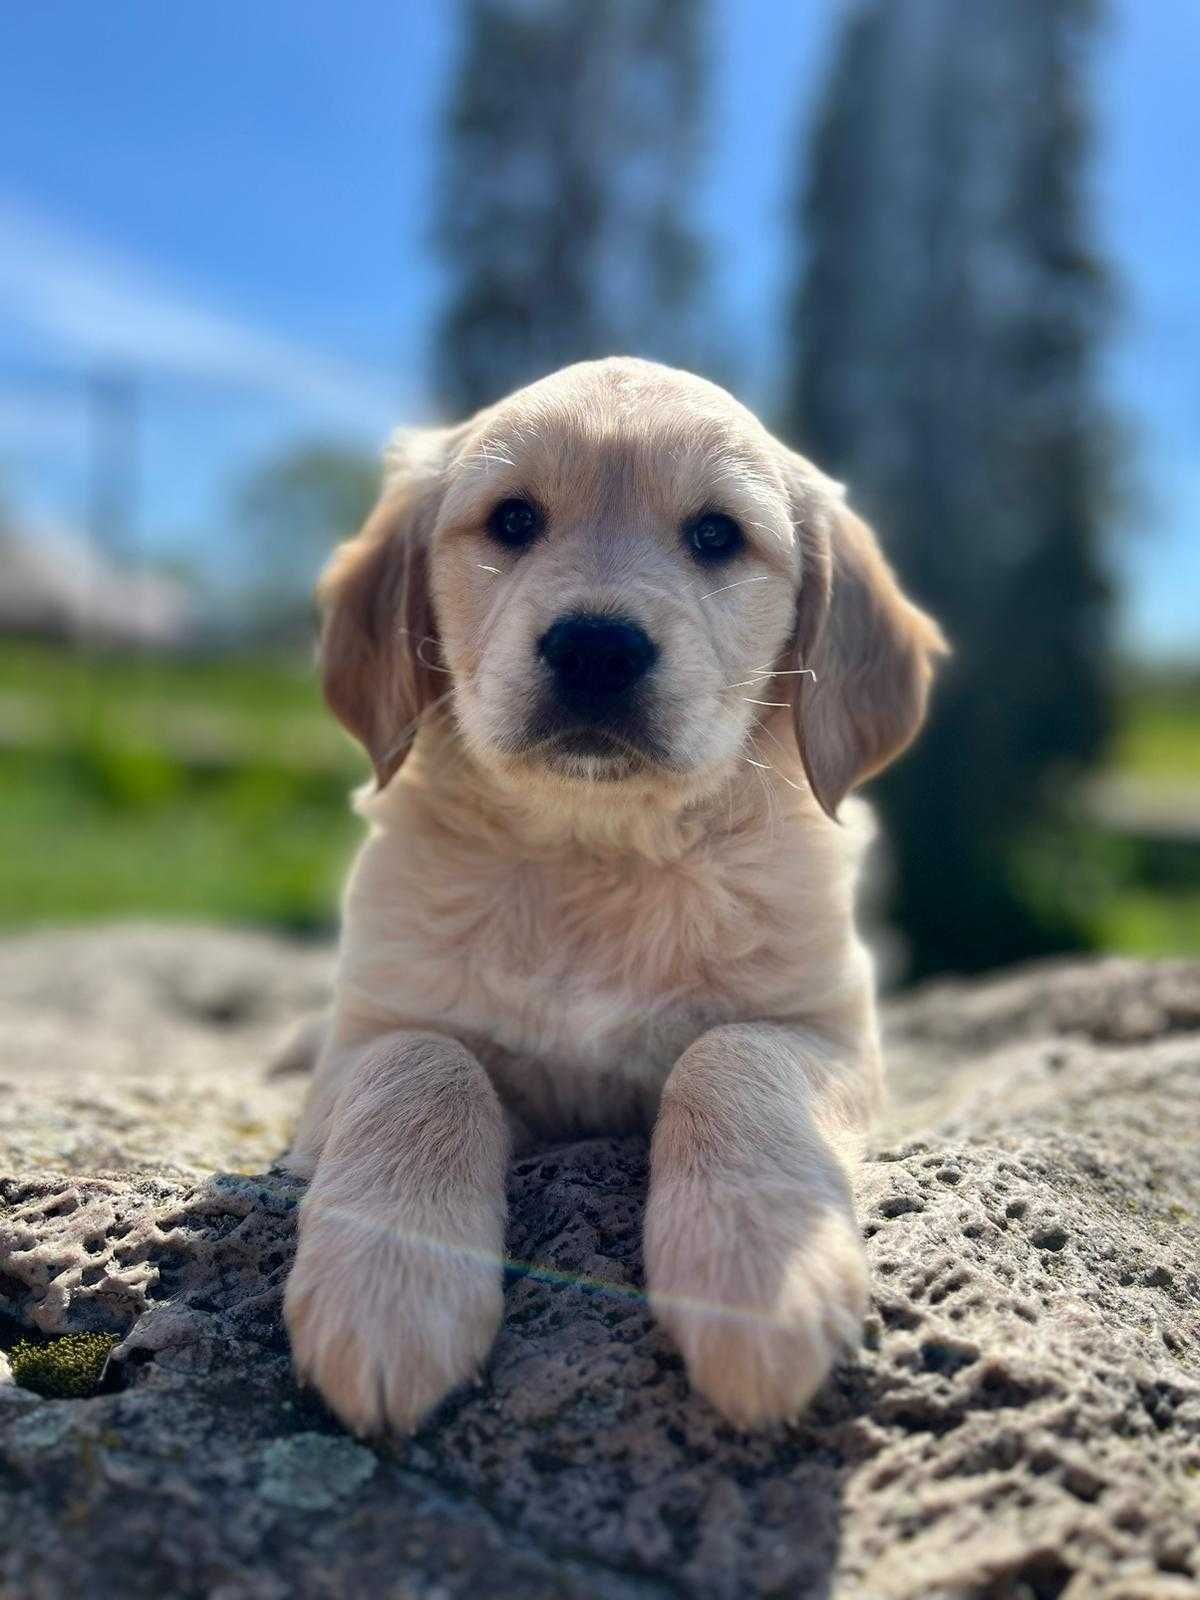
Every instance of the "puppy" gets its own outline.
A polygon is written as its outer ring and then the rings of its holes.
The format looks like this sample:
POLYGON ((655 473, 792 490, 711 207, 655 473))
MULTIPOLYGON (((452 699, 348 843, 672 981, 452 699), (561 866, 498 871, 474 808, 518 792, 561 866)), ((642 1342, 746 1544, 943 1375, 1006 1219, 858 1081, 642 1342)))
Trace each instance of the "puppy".
POLYGON ((871 965, 853 925, 854 880, 867 829, 842 797, 905 748, 922 722, 939 629, 902 594, 872 535, 831 482, 713 383, 639 360, 613 359, 569 367, 449 430, 400 436, 389 451, 383 497, 361 534, 337 550, 324 577, 323 677, 328 704, 371 755, 377 786, 359 805, 370 829, 348 882, 333 1016, 288 1164, 310 1179, 285 1306, 296 1368, 354 1431, 409 1430, 484 1361, 501 1320, 506 1166, 513 1151, 547 1138, 653 1129, 644 1258, 651 1306, 682 1352, 693 1385, 743 1427, 795 1416, 860 1329, 867 1282, 846 1167, 882 1086, 871 965))

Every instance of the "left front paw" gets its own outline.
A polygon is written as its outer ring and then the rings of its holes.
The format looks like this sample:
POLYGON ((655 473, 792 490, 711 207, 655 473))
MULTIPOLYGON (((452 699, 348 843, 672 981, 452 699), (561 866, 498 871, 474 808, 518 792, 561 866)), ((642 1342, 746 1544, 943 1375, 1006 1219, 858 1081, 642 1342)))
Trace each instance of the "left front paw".
POLYGON ((683 1354, 692 1384, 733 1424, 748 1428, 797 1417, 821 1385, 838 1356, 858 1343, 867 1295, 867 1271, 858 1229, 849 1202, 826 1195, 819 1201, 801 1187, 780 1193, 691 1178, 652 1185, 645 1227, 646 1270, 651 1303, 659 1322, 671 1333, 683 1354))

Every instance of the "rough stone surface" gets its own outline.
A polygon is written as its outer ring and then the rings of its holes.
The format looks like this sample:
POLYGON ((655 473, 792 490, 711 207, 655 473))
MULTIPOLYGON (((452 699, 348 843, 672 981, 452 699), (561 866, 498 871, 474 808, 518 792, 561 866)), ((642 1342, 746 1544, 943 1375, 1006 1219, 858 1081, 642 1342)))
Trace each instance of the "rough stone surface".
POLYGON ((514 1169, 506 1325, 480 1385, 451 1399, 413 1441, 372 1449, 350 1439, 290 1377, 279 1309, 300 1186, 269 1167, 304 1088, 300 1076, 270 1070, 271 1053, 323 994, 329 953, 242 935, 122 929, 0 943, 0 1347, 26 1332, 110 1331, 121 1335, 104 1392, 88 1400, 42 1400, 8 1382, 0 1356, 0 1593, 8 1600, 393 1596, 837 1596, 847 1600, 1166 1600, 1200 1593, 1200 967, 1113 962, 1032 968, 988 983, 934 988, 890 1007, 892 1111, 869 1148, 858 1189, 876 1288, 863 1351, 839 1370, 801 1425, 740 1437, 688 1392, 679 1361, 645 1313, 637 1233, 647 1174, 642 1142, 594 1140, 541 1153, 514 1169))

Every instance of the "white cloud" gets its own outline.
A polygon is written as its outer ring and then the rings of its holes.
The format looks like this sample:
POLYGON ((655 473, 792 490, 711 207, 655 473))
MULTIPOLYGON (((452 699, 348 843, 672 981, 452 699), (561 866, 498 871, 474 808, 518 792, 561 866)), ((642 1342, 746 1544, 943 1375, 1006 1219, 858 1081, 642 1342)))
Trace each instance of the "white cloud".
POLYGON ((172 285, 148 265, 81 236, 0 195, 0 316, 21 336, 47 342, 58 357, 220 384, 287 397, 299 410, 382 436, 397 413, 398 402, 380 375, 355 369, 208 306, 172 285))

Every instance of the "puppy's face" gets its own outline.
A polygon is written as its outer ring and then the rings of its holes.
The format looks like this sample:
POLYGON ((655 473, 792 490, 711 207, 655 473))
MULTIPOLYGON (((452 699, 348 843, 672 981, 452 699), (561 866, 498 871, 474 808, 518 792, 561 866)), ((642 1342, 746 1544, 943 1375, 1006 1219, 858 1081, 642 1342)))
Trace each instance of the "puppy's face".
POLYGON ((920 721, 937 629, 901 596, 868 531, 844 509, 837 486, 775 441, 752 415, 712 383, 647 363, 621 360, 583 364, 536 383, 449 433, 400 440, 380 508, 361 536, 338 553, 326 578, 325 681, 332 706, 371 751, 381 783, 398 767, 425 707, 450 701, 461 735, 477 762, 505 783, 612 796, 619 785, 640 795, 696 793, 717 784, 741 760, 773 760, 755 741, 774 705, 794 706, 797 737, 816 796, 831 811, 846 788, 902 748, 920 721))
POLYGON ((431 580, 443 660, 453 674, 454 706, 464 737, 479 762, 525 780, 574 784, 703 785, 743 753, 757 711, 751 699, 791 636, 803 564, 785 484, 764 430, 725 395, 702 381, 654 369, 622 373, 601 366, 559 375, 503 402, 462 444, 450 466, 432 538, 431 580))

